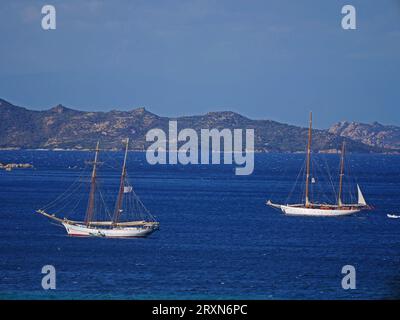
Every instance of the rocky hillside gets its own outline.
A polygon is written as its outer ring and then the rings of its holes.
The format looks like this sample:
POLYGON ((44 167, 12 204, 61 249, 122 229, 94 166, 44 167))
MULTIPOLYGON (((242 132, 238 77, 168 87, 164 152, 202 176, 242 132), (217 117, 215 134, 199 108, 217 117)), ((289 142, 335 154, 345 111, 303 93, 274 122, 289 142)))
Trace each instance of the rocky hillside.
MULTIPOLYGON (((145 135, 151 128, 159 128, 168 133, 168 120, 178 120, 178 129, 193 128, 200 134, 200 129, 223 128, 233 129, 238 128, 253 128, 255 132, 255 147, 257 151, 270 152, 303 152, 305 148, 307 129, 268 120, 252 120, 233 112, 211 112, 204 115, 181 117, 174 119, 156 115, 143 108, 134 109, 130 111, 86 112, 75 110, 59 105, 44 111, 35 111, 20 107, 0 99, 0 148, 40 148, 53 149, 57 148, 70 149, 92 149, 97 140, 101 141, 102 148, 111 149, 121 149, 121 142, 126 136, 132 140, 131 148, 137 150, 144 150, 150 144, 145 141, 145 135)), ((382 146, 345 136, 342 131, 337 133, 332 128, 329 132, 325 130, 313 130, 313 151, 336 152, 343 140, 347 141, 348 150, 354 152, 383 152, 382 146)))
POLYGON ((392 149, 400 149, 400 127, 394 126, 389 126, 383 125, 377 122, 371 124, 367 124, 354 122, 348 122, 344 121, 334 124, 329 130, 329 132, 336 135, 349 138, 355 141, 358 141, 371 146, 375 146, 391 150, 392 149))

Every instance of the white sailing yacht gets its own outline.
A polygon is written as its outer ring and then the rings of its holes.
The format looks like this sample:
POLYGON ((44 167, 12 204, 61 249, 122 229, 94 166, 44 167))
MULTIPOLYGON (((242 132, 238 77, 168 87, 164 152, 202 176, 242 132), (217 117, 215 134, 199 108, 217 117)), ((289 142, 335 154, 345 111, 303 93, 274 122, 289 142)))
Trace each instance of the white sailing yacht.
POLYGON ((47 212, 46 208, 38 210, 36 212, 53 220, 63 225, 70 236, 90 236, 112 238, 120 238, 145 237, 158 229, 159 224, 147 210, 134 192, 132 186, 128 184, 126 165, 128 151, 129 139, 126 142, 122 171, 119 187, 118 194, 112 219, 108 220, 97 221, 94 219, 96 215, 96 199, 95 195, 99 190, 97 180, 97 171, 99 150, 99 141, 97 144, 95 152, 95 157, 91 176, 89 197, 84 221, 76 221, 58 217, 54 214, 47 212), (130 208, 123 208, 123 202, 131 204, 130 209, 141 210, 141 215, 142 219, 138 220, 125 221, 121 221, 121 215, 130 208))
MULTIPOLYGON (((350 215, 366 209, 372 209, 366 202, 359 185, 357 183, 358 202, 353 204, 346 204, 342 202, 342 191, 344 171, 344 165, 345 143, 343 142, 341 154, 340 169, 338 198, 336 204, 323 204, 311 202, 309 198, 310 170, 311 145, 312 137, 312 113, 310 113, 308 136, 307 154, 306 163, 305 197, 305 202, 297 204, 276 204, 269 200, 266 203, 267 205, 281 210, 285 214, 289 215, 308 216, 339 216, 350 215)), ((315 183, 315 179, 312 179, 311 183, 315 183)))

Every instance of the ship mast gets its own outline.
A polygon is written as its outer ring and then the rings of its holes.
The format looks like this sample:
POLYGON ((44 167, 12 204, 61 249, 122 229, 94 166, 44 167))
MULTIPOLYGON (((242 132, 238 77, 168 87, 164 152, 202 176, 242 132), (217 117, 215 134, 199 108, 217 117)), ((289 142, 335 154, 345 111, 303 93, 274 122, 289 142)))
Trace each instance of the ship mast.
POLYGON ((305 206, 308 207, 310 206, 309 195, 309 186, 310 166, 310 159, 311 149, 312 129, 312 112, 310 112, 309 126, 308 135, 307 155, 306 174, 306 181, 305 200, 305 206))
POLYGON ((341 153, 340 173, 339 180, 339 186, 338 201, 337 203, 339 208, 340 207, 342 206, 342 198, 341 200, 342 192, 342 188, 344 172, 344 161, 345 145, 345 141, 343 141, 341 153))
POLYGON ((118 221, 121 213, 121 207, 123 198, 124 188, 124 183, 126 175, 126 164, 128 149, 129 142, 129 138, 127 138, 124 158, 122 172, 120 182, 119 191, 115 208, 112 224, 114 225, 119 222, 118 221))
POLYGON ((95 197, 96 185, 96 179, 97 167, 98 161, 97 163, 98 158, 99 148, 99 141, 98 141, 96 146, 96 150, 95 157, 93 164, 93 168, 91 178, 91 184, 88 203, 85 219, 85 223, 88 227, 89 226, 92 220, 94 212, 95 197))

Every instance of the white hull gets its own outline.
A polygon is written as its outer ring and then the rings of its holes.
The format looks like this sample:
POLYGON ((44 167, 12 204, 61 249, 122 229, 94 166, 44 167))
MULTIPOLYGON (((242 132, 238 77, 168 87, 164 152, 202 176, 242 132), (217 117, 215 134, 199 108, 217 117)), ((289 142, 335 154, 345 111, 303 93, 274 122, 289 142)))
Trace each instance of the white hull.
POLYGON ((322 217, 331 216, 341 216, 350 215, 358 212, 361 211, 361 208, 343 209, 331 209, 333 208, 325 209, 315 208, 297 207, 284 205, 280 205, 280 208, 284 214, 298 216, 318 216, 322 217))
POLYGON ((121 238, 144 237, 150 234, 156 230, 158 226, 152 225, 147 225, 134 227, 130 227, 104 228, 100 228, 88 227, 84 225, 75 224, 71 224, 63 222, 63 224, 69 236, 80 236, 87 237, 91 236, 98 237, 121 238))

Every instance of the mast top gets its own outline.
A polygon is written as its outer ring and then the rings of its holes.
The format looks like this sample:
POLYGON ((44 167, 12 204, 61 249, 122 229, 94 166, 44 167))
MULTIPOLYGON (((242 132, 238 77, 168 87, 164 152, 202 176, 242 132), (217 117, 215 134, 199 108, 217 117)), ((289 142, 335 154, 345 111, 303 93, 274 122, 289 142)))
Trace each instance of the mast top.
POLYGON ((123 173, 121 174, 125 175, 126 167, 126 163, 128 150, 129 144, 129 138, 126 138, 126 142, 125 153, 123 167, 123 173))

